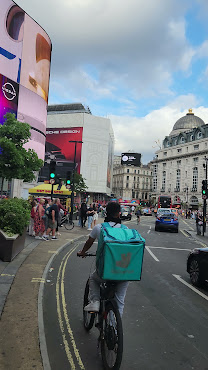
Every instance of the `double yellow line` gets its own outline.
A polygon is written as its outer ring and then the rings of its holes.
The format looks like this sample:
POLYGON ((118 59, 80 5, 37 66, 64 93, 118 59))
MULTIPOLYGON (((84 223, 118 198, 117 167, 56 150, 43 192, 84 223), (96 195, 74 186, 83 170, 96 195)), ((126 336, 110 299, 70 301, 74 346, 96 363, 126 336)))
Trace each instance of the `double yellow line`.
POLYGON ((77 245, 72 249, 63 257, 58 273, 56 285, 56 295, 57 307, 58 319, 61 332, 67 358, 71 367, 71 370, 76 370, 75 364, 70 347, 71 346, 80 369, 85 369, 75 342, 73 333, 70 325, 68 316, 67 312, 65 296, 64 285, 64 279, 66 267, 68 260, 71 255, 76 249, 78 245, 77 245), (66 332, 64 326, 64 322, 67 329, 67 333, 70 340, 70 344, 67 339, 66 332))

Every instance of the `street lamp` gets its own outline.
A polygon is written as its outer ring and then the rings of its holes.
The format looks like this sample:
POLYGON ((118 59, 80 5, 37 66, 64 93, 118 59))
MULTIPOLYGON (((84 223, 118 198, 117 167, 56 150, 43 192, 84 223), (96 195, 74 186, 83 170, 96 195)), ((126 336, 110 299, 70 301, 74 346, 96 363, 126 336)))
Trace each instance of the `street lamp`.
POLYGON ((186 217, 187 219, 188 205, 188 187, 187 185, 184 189, 184 192, 186 192, 186 217))
POLYGON ((76 151, 77 143, 84 143, 81 141, 75 141, 71 140, 73 141, 69 141, 69 143, 75 143, 74 159, 73 168, 72 178, 71 189, 72 189, 71 194, 71 210, 70 217, 72 221, 73 218, 73 214, 74 198, 74 180, 75 176, 76 162, 76 151))

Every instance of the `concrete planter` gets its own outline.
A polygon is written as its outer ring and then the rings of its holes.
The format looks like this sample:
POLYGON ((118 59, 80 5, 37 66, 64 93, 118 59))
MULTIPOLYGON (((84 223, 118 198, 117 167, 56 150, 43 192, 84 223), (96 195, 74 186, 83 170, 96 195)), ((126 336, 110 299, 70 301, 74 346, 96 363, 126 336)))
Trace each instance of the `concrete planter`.
POLYGON ((18 253, 20 253, 20 251, 24 249, 25 240, 26 234, 26 227, 22 235, 16 234, 10 237, 5 233, 1 230, 0 231, 0 259, 5 262, 9 262, 13 260, 18 253))

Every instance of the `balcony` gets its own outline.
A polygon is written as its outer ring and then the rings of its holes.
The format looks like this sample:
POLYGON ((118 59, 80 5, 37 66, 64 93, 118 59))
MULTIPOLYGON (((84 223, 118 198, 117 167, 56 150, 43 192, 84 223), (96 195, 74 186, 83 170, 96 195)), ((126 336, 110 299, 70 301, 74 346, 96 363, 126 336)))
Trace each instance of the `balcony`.
POLYGON ((191 192, 197 192, 197 187, 192 187, 191 190, 191 192))
POLYGON ((180 192, 180 188, 179 187, 175 187, 177 188, 174 188, 174 192, 180 192))

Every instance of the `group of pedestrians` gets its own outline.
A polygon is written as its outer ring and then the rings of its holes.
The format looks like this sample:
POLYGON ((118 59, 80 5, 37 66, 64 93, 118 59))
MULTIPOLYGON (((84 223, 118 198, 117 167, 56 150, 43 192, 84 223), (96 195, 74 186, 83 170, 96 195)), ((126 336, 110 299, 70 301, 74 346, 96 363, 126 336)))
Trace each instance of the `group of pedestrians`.
POLYGON ((42 239, 48 242, 50 233, 52 233, 52 240, 56 240, 58 239, 56 235, 60 235, 58 228, 62 215, 67 211, 62 205, 59 198, 55 198, 54 200, 49 200, 42 198, 38 201, 34 199, 31 204, 31 214, 29 228, 29 235, 33 236, 37 239, 42 239))
POLYGON ((98 219, 98 209, 95 204, 90 204, 88 208, 86 202, 82 202, 80 207, 79 210, 79 226, 83 227, 81 228, 85 227, 86 221, 88 221, 88 229, 86 230, 92 230, 92 225, 93 227, 95 226, 98 219))

